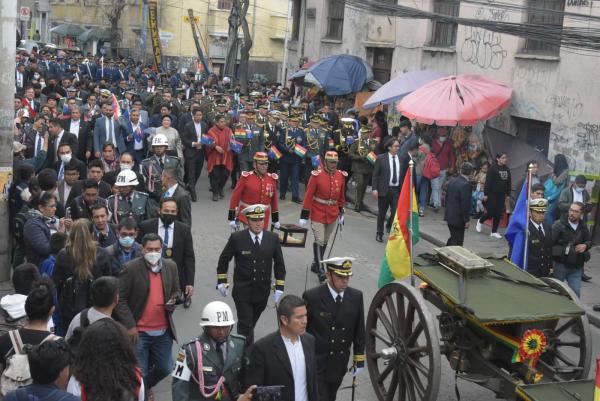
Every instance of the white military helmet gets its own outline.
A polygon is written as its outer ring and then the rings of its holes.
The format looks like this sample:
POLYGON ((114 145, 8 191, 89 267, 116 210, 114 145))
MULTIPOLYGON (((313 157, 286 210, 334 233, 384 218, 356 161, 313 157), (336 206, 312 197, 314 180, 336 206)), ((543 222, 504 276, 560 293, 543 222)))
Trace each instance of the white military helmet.
POLYGON ((151 146, 168 146, 169 144, 168 140, 165 135, 161 134, 157 134, 153 137, 151 146))
POLYGON ((119 187, 130 186, 135 186, 140 185, 138 181, 137 176, 134 171, 130 170, 122 170, 118 175, 115 184, 115 186, 119 187))
POLYGON ((225 303, 221 301, 213 301, 206 305, 203 310, 201 317, 200 326, 204 327, 211 326, 231 326, 235 324, 233 313, 230 307, 225 303))

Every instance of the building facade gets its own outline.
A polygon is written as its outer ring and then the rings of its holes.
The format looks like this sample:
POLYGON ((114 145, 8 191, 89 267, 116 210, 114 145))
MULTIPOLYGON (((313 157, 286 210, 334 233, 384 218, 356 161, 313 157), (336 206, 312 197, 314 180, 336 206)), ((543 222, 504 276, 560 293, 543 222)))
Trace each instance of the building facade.
MULTIPOLYGON (((514 91, 512 105, 500 115, 488 122, 490 126, 523 139, 552 159, 556 153, 566 154, 571 169, 596 175, 600 174, 600 116, 596 111, 600 104, 599 89, 600 53, 568 48, 551 39, 543 41, 493 32, 482 28, 435 22, 427 19, 411 19, 369 14, 346 5, 338 0, 294 0, 292 37, 288 67, 292 72, 303 62, 332 54, 348 53, 362 57, 373 65, 376 79, 382 82, 402 72, 427 69, 453 74, 481 74, 511 85, 514 91)), ((556 26, 557 30, 570 26, 588 27, 600 23, 596 21, 587 22, 585 16, 599 18, 600 10, 587 0, 535 0, 509 1, 510 7, 496 5, 492 2, 453 2, 430 0, 418 0, 401 5, 444 14, 490 21, 536 23, 556 26), (570 18, 560 11, 581 14, 576 18, 570 18)))

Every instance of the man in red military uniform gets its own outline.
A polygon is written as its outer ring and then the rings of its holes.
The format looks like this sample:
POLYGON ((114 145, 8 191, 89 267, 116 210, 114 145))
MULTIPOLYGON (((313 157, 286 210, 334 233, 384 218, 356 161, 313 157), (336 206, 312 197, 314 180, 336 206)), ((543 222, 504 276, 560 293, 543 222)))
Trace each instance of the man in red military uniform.
POLYGON ((317 273, 321 282, 325 281, 325 273, 321 263, 327 243, 336 223, 343 224, 343 217, 345 201, 345 180, 347 172, 337 169, 338 155, 336 151, 328 151, 325 155, 324 169, 313 170, 306 189, 299 225, 304 227, 310 217, 311 221, 311 226, 314 236, 313 250, 314 260, 310 270, 317 273))
POLYGON ((262 204, 268 206, 264 222, 264 230, 268 229, 269 219, 269 214, 275 229, 280 227, 279 221, 278 208, 277 184, 278 175, 274 173, 267 173, 269 162, 267 153, 263 152, 256 152, 253 159, 254 171, 243 171, 231 197, 228 215, 229 224, 233 229, 237 229, 236 214, 237 208, 237 220, 247 225, 246 217, 241 211, 247 207, 254 204, 262 204))

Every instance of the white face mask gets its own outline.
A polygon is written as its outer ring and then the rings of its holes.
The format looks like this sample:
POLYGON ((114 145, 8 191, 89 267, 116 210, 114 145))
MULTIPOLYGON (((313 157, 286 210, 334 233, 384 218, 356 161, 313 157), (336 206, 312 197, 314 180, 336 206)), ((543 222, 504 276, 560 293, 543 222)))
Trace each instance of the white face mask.
POLYGON ((65 164, 67 164, 71 161, 72 157, 72 154, 70 153, 66 154, 64 154, 60 156, 61 161, 65 164))
POLYGON ((23 189, 20 194, 21 199, 25 202, 29 202, 29 201, 31 197, 31 193, 28 188, 23 189))
POLYGON ((441 137, 439 137, 439 141, 442 142, 442 143, 446 141, 447 137, 443 136, 441 137))
MULTIPOLYGON (((161 258, 161 252, 148 252, 144 254, 144 256, 145 260, 153 267, 154 267, 160 262, 161 258)), ((156 272, 154 268, 152 270, 156 272)), ((160 271, 160 268, 156 269, 160 271)))
POLYGON ((122 171, 125 170, 131 170, 133 166, 130 164, 120 164, 120 167, 122 171))

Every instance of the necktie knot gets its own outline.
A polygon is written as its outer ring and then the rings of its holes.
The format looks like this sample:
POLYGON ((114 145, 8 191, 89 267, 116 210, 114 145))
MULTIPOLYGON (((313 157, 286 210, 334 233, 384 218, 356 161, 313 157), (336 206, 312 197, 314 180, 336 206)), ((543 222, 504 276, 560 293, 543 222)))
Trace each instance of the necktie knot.
POLYGON ((335 299, 336 300, 336 304, 340 304, 342 301, 342 296, 339 294, 338 294, 335 299))

